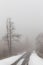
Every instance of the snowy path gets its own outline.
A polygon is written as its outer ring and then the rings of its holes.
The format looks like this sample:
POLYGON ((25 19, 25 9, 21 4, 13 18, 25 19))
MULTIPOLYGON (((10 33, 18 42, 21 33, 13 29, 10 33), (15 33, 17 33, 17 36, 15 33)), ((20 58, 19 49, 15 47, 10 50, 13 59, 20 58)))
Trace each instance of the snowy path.
POLYGON ((32 52, 27 52, 22 56, 17 60, 17 61, 12 64, 13 65, 18 65, 21 64, 19 65, 24 65, 28 63, 31 53, 32 52), (22 60, 22 64, 21 62, 22 60), (18 63, 19 63, 20 64, 18 64, 18 63))
MULTIPOLYGON (((43 65, 43 59, 38 56, 35 52, 33 52, 30 57, 30 59, 28 63, 28 65, 43 65)), ((14 63, 15 62, 25 54, 23 52, 23 54, 15 56, 10 57, 2 60, 0 60, 0 65, 13 65, 11 64, 15 65, 14 63)), ((20 59, 18 63, 16 65, 20 65, 22 65, 22 64, 25 59, 23 58, 21 59, 20 59)), ((27 62, 27 61, 26 60, 26 62, 27 62)))

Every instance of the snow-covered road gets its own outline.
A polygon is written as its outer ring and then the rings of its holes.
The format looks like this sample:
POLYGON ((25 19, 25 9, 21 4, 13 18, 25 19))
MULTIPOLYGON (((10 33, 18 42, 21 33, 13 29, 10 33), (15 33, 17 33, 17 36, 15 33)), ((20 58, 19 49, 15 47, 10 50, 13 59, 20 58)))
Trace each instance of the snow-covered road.
MULTIPOLYGON (((28 65, 43 65, 43 59, 38 56, 35 52, 33 52, 30 57, 30 59, 28 65)), ((10 57, 2 60, 0 60, 0 65, 11 65, 16 61, 22 56, 25 54, 23 52, 23 54, 15 56, 10 57)), ((24 58, 20 60, 17 64, 17 65, 21 65, 24 60, 24 58)))

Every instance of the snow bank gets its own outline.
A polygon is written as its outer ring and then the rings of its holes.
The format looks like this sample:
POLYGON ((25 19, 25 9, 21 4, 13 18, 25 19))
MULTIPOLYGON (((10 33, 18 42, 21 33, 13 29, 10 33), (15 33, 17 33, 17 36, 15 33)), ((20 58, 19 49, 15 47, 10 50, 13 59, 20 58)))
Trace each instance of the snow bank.
MULTIPOLYGON (((23 54, 15 56, 10 57, 2 60, 0 60, 0 65, 11 65, 12 64, 21 57, 24 53, 23 54)), ((22 61, 23 61, 23 60, 22 59, 22 61)))
POLYGON ((38 56, 35 52, 33 52, 30 58, 29 65, 43 65, 43 59, 38 56))

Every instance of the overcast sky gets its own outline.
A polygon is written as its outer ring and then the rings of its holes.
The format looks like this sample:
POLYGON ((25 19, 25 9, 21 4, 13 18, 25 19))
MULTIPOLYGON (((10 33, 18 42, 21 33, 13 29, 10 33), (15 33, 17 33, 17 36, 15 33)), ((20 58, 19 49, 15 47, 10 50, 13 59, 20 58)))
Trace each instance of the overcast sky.
POLYGON ((43 32, 43 0, 0 0, 0 36, 2 36, 4 34, 5 28, 6 19, 10 17, 11 17, 15 24, 16 31, 21 34, 25 35, 25 34, 29 36, 30 37, 35 38, 38 33, 43 32))

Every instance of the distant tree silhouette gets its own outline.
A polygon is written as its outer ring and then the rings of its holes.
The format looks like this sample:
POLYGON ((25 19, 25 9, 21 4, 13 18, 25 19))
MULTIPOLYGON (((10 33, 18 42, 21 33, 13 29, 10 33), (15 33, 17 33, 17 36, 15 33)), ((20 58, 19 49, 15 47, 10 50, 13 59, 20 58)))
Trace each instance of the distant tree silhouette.
POLYGON ((12 52, 12 45, 13 41, 19 41, 19 39, 21 35, 20 34, 16 34, 15 31, 14 22, 11 21, 11 18, 8 18, 7 20, 6 27, 7 33, 4 37, 4 40, 6 40, 8 44, 9 53, 11 56, 12 52))
POLYGON ((36 52, 39 56, 43 58, 43 33, 41 33, 37 36, 36 41, 36 52))

